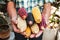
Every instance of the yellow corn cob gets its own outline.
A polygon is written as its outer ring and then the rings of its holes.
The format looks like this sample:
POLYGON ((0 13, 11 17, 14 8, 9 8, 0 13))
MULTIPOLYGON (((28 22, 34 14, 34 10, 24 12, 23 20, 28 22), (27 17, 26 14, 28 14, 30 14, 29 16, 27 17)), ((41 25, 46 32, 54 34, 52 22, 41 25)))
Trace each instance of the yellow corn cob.
POLYGON ((29 37, 31 34, 31 30, 28 26, 25 32, 25 37, 29 38, 29 37))
POLYGON ((17 21, 18 19, 18 23, 17 26, 20 30, 20 32, 22 32, 26 30, 27 26, 25 19, 24 21, 19 15, 17 21))
POLYGON ((39 28, 37 24, 33 24, 35 25, 32 25, 31 29, 33 31, 31 32, 37 34, 39 32, 39 28))
POLYGON ((36 8, 35 6, 32 10, 32 13, 34 18, 36 22, 36 23, 40 23, 42 19, 41 13, 38 6, 36 8))

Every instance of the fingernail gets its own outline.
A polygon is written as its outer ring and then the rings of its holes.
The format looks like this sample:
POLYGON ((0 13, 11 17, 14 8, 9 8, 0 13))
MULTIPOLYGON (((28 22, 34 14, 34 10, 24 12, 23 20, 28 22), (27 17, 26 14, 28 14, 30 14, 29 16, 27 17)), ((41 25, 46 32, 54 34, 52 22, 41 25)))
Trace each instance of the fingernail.
POLYGON ((17 20, 16 23, 17 25, 17 20))

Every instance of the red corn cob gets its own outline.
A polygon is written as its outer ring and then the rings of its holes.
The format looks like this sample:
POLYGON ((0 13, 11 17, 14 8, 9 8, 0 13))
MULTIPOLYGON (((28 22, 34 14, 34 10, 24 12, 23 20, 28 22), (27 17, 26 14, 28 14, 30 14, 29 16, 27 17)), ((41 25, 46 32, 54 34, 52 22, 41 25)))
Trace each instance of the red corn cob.
POLYGON ((25 9, 26 8, 20 8, 18 11, 19 16, 23 19, 26 19, 27 15, 27 13, 25 9))

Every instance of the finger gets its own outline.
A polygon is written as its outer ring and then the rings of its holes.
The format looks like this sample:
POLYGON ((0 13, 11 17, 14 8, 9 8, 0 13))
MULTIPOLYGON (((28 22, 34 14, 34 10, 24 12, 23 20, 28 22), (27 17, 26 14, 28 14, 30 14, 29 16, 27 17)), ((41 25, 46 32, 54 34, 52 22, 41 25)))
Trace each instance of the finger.
POLYGON ((35 34, 31 34, 30 37, 30 38, 34 38, 35 36, 35 34))
POLYGON ((12 18, 12 20, 11 21, 15 24, 17 24, 17 19, 16 18, 12 18))
POLYGON ((35 37, 37 38, 38 37, 44 32, 42 31, 40 31, 35 37))
POLYGON ((16 26, 12 21, 12 26, 14 31, 18 33, 20 33, 19 28, 18 30, 16 26))
POLYGON ((45 29, 44 26, 41 26, 41 29, 44 30, 45 29))
POLYGON ((25 32, 21 32, 22 36, 23 35, 27 34, 25 32))

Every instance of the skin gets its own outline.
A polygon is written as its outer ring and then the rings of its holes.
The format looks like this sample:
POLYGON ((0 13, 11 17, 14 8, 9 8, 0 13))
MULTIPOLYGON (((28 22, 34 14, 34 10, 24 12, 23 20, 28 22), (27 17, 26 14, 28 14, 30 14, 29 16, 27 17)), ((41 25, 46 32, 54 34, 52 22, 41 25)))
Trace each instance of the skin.
POLYGON ((46 3, 45 5, 44 3, 44 9, 42 13, 42 16, 44 16, 46 23, 47 25, 48 23, 48 21, 51 14, 50 15, 51 11, 51 4, 50 3, 46 3))
POLYGON ((15 32, 19 33, 19 29, 16 28, 17 20, 17 13, 15 8, 14 7, 14 3, 12 1, 8 3, 7 7, 7 11, 11 19, 11 23, 13 28, 15 32))
MULTIPOLYGON (((51 4, 50 3, 46 3, 45 5, 44 3, 44 9, 42 13, 42 16, 44 16, 46 24, 48 25, 48 23, 47 23, 51 14, 50 15, 51 9, 51 4)), ((33 34, 29 37, 32 38, 36 37, 36 38, 40 36, 43 32, 44 31, 41 31, 45 29, 44 28, 42 25, 42 30, 39 31, 39 33, 35 34, 37 35, 33 34)))
MULTIPOLYGON (((22 34, 19 29, 18 29, 16 25, 17 25, 17 14, 16 10, 14 6, 14 3, 11 1, 10 1, 7 6, 7 11, 11 19, 11 23, 14 31, 23 35, 26 33, 22 32, 22 34)), ((32 38, 36 37, 36 38, 40 36, 43 32, 41 29, 40 32, 36 34, 31 34, 30 38, 32 38)), ((43 11, 44 11, 44 10, 43 9, 43 11)))
POLYGON ((18 29, 16 25, 17 25, 17 14, 16 10, 14 6, 14 2, 10 1, 7 6, 7 11, 9 15, 9 16, 11 19, 11 24, 13 28, 13 30, 17 33, 19 33, 23 35, 26 33, 24 32, 21 33, 19 29, 18 29))

